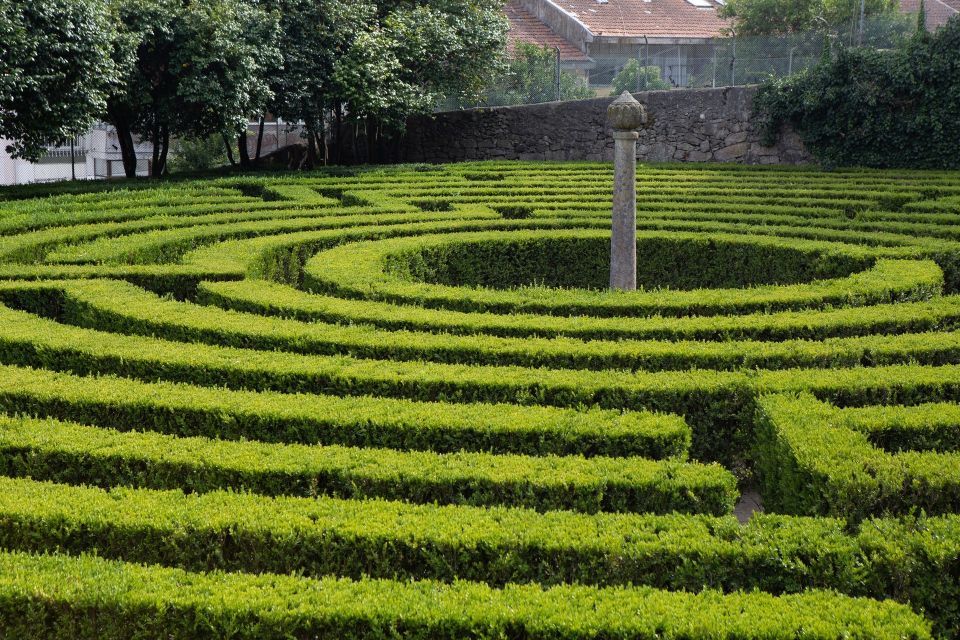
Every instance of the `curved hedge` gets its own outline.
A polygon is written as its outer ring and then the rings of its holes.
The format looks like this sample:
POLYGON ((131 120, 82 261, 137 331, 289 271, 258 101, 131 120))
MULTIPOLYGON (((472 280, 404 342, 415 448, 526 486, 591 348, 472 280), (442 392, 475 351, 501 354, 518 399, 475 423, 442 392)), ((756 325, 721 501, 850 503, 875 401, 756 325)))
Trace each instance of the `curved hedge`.
POLYGON ((641 167, 638 180, 639 293, 605 292, 611 180, 609 167, 597 164, 476 163, 441 167, 414 166, 111 188, 86 183, 45 198, 40 188, 0 192, 0 548, 0 635, 14 637, 195 637, 198 627, 217 637, 516 637, 545 638, 960 637, 960 508, 955 456, 960 455, 960 239, 958 174, 727 166, 641 167), (757 489, 766 511, 742 523, 731 514, 741 491, 757 489))

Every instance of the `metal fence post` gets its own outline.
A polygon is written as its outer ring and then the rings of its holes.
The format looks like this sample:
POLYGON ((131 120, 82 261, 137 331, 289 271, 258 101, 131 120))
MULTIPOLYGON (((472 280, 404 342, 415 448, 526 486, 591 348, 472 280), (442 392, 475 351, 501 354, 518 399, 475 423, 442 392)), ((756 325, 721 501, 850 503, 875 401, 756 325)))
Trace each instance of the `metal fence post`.
POLYGON ((561 101, 561 50, 559 46, 555 47, 556 58, 555 81, 556 101, 561 101))
POLYGON ((730 86, 736 86, 735 77, 736 51, 736 38, 734 35, 732 46, 733 46, 731 59, 730 66, 730 73, 731 75, 730 86))

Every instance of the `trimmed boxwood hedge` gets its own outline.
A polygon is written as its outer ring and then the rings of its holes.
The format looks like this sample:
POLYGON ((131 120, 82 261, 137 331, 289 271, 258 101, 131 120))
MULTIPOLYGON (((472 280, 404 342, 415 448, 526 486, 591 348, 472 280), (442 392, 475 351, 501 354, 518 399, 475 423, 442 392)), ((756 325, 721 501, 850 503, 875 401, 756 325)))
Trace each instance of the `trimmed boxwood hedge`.
POLYGON ((573 317, 520 314, 469 313, 367 300, 354 300, 304 292, 280 283, 254 280, 225 281, 200 283, 196 299, 206 305, 266 316, 278 316, 302 321, 370 325, 392 330, 427 331, 460 335, 491 335, 507 337, 569 337, 592 340, 645 339, 670 340, 730 340, 734 339, 771 340, 796 339, 818 340, 824 338, 956 329, 960 324, 960 296, 945 296, 917 302, 903 302, 857 307, 712 316, 664 317, 573 317))
MULTIPOLYGON (((800 340, 775 343, 752 341, 725 342, 583 341, 562 338, 548 339, 437 335, 421 332, 389 332, 365 327, 343 326, 272 319, 163 300, 130 285, 111 281, 64 282, 60 295, 47 302, 27 284, 0 290, 0 298, 80 326, 111 332, 159 336, 169 339, 248 348, 271 349, 310 354, 348 353, 367 358, 434 361, 461 364, 511 365, 576 369, 670 370, 692 368, 728 369, 851 366, 863 363, 878 365, 902 362, 951 363, 960 358, 960 334, 949 332, 912 333, 896 336, 871 336, 827 339, 817 342, 800 340)), ((49 291, 55 285, 46 283, 42 290, 49 291)))
POLYGON ((514 635, 534 640, 626 638, 657 640, 689 638, 709 633, 712 637, 769 640, 801 637, 817 640, 859 635, 883 640, 921 640, 931 637, 928 623, 902 605, 846 597, 825 591, 777 597, 761 593, 669 593, 646 588, 593 589, 581 586, 560 586, 545 590, 535 585, 509 585, 501 590, 467 582, 450 584, 325 578, 318 581, 288 576, 188 572, 107 561, 95 557, 37 556, 6 552, 0 555, 0 613, 6 632, 15 637, 55 636, 64 640, 125 640, 132 635, 170 640, 194 640, 199 632, 214 637, 267 640, 295 637, 333 637, 354 640, 394 637, 492 640, 514 635))
MULTIPOLYGON (((457 242, 500 242, 526 239, 603 238, 603 232, 570 231, 530 232, 432 235, 347 244, 322 252, 307 262, 304 268, 304 285, 308 290, 351 298, 370 299, 471 312, 540 313, 551 315, 625 316, 658 314, 680 316, 770 311, 827 306, 834 304, 852 305, 904 300, 924 299, 940 293, 943 287, 943 275, 934 263, 927 261, 878 260, 874 267, 846 277, 788 286, 763 286, 742 290, 647 291, 627 292, 568 290, 545 287, 527 287, 517 290, 476 289, 418 282, 404 255, 457 242), (406 271, 397 271, 401 263, 406 271)), ((834 245, 839 258, 869 260, 870 253, 857 247, 848 247, 843 253, 834 245)), ((678 234, 670 237, 734 242, 737 236, 678 234)), ((748 239, 762 247, 788 244, 784 240, 759 236, 748 239)), ((827 251, 832 244, 809 242, 808 251, 827 251)), ((647 236, 663 236, 662 232, 638 232, 638 242, 647 236)), ((804 243, 795 241, 788 246, 804 248, 804 243)))
MULTIPOLYGON (((445 454, 399 451, 387 449, 223 441, 197 437, 181 438, 147 432, 125 432, 48 420, 0 417, 0 474, 80 484, 123 485, 202 492, 229 488, 269 495, 332 496, 347 498, 380 497, 422 503, 522 506, 541 511, 567 509, 590 513, 609 511, 648 513, 676 512, 722 514, 731 512, 737 495, 735 478, 719 465, 703 465, 672 459, 657 461, 637 457, 621 458, 500 455, 463 452, 445 454)), ((10 403, 0 391, 0 408, 10 403)))
MULTIPOLYGON (((779 511, 804 515, 840 515, 855 521, 870 515, 923 511, 929 513, 955 513, 960 511, 960 452, 900 451, 890 453, 874 445, 862 431, 851 425, 846 412, 807 395, 765 396, 758 401, 757 432, 757 465, 768 504, 779 511)), ((879 429, 887 420, 883 413, 873 412, 879 429)), ((858 422, 862 424, 864 418, 861 411, 858 422)))
POLYGON ((280 629, 284 635, 366 637, 873 637, 960 637, 960 530, 950 468, 960 440, 960 226, 956 225, 957 174, 771 167, 640 165, 638 215, 643 293, 604 293, 611 175, 605 164, 499 163, 332 169, 297 175, 228 176, 206 181, 58 187, 0 190, 0 360, 0 546, 99 553, 116 558, 191 567, 195 575, 92 560, 47 559, 13 554, 21 568, 0 573, 0 636, 197 636, 197 622, 212 635, 280 629), (118 596, 108 607, 88 582, 59 601, 49 595, 72 581, 71 562, 128 575, 176 575, 184 590, 161 589, 151 608, 119 578, 103 589, 118 596), (758 482, 766 508, 837 516, 754 515, 743 525, 729 515, 736 475, 744 487, 758 482), (261 571, 403 578, 403 583, 251 576, 261 571), (266 605, 245 610, 244 585, 289 581, 266 605), (511 581, 558 584, 574 580, 670 589, 520 586, 489 588, 511 581), (576 620, 556 603, 576 591, 584 604, 576 620), (779 502, 774 474, 788 476, 794 503, 779 502), (775 397, 791 406, 772 422, 758 421, 775 397), (329 585, 324 605, 297 598, 318 584, 329 585), (10 598, 35 583, 48 599, 10 598), (927 620, 899 608, 875 602, 893 597, 927 620), (797 612, 803 598, 817 604, 811 617, 797 612), (440 594, 455 593, 449 611, 437 607, 440 594), (722 615, 703 608, 713 601, 725 602, 722 615), (428 575, 444 583, 405 581, 428 575))
POLYGON ((678 416, 639 411, 590 410, 582 411, 541 406, 521 406, 506 404, 454 404, 362 396, 354 398, 315 394, 290 394, 223 389, 164 382, 146 383, 111 376, 81 377, 52 371, 0 365, 0 409, 9 413, 53 416, 120 429, 145 428, 167 434, 239 440, 376 447, 440 452, 477 451, 534 455, 637 456, 652 458, 685 458, 691 442, 691 428, 678 416))

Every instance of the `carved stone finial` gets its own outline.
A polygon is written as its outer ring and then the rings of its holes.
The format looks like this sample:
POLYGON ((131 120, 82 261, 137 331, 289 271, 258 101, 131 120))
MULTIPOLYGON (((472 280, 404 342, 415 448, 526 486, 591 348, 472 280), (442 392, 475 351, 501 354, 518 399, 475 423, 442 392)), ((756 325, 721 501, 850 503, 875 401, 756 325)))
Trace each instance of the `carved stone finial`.
POLYGON ((634 131, 643 127, 648 121, 646 110, 628 91, 624 91, 621 95, 608 106, 607 113, 608 119, 615 130, 624 131, 634 131))

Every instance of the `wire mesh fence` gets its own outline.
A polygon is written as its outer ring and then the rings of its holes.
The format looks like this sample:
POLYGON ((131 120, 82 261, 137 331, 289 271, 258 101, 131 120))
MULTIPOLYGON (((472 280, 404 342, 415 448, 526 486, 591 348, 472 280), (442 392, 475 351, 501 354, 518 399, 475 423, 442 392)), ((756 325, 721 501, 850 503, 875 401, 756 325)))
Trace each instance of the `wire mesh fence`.
POLYGON ((606 96, 626 90, 634 91, 739 86, 755 84, 774 78, 790 77, 814 66, 822 59, 842 47, 894 48, 915 31, 916 15, 894 14, 880 18, 858 19, 839 25, 826 25, 811 31, 776 35, 723 37, 679 44, 665 44, 635 37, 636 44, 605 45, 597 40, 591 46, 589 63, 566 64, 554 49, 517 48, 504 73, 495 79, 478 100, 459 102, 449 100, 438 106, 438 110, 484 106, 513 105, 606 96))
MULTIPOLYGON (((106 123, 97 123, 88 132, 61 143, 52 143, 47 146, 44 154, 36 163, 14 158, 6 151, 8 141, 0 139, 0 185, 11 185, 72 180, 108 180, 126 177, 119 139, 114 128, 106 123)), ((197 140, 176 139, 171 143, 171 171, 199 171, 238 162, 238 139, 225 139, 221 136, 213 136, 209 139, 197 140)), ((267 156, 293 144, 302 143, 300 127, 275 119, 261 125, 252 121, 248 127, 246 141, 249 158, 257 158, 267 156)), ((152 175, 153 145, 149 142, 135 139, 136 173, 140 178, 152 175)))
MULTIPOLYGON (((770 36, 732 36, 678 44, 644 43, 603 47, 595 41, 588 58, 566 63, 558 50, 529 45, 514 47, 514 55, 478 99, 466 100, 451 98, 439 102, 437 112, 473 107, 529 104, 607 96, 627 90, 633 91, 740 86, 760 83, 771 78, 788 77, 810 68, 841 47, 867 47, 884 50, 895 47, 915 31, 916 16, 897 14, 863 21, 855 17, 850 23, 823 27, 807 32, 770 36)), ((40 161, 33 163, 12 158, 5 152, 7 142, 0 139, 0 184, 18 184, 76 179, 113 179, 125 176, 119 141, 112 127, 100 123, 86 133, 64 143, 49 146, 40 161)), ((171 170, 195 171, 237 162, 238 141, 217 136, 204 140, 178 140, 171 145, 171 170)), ((259 158, 303 142, 300 127, 273 118, 263 124, 251 121, 246 140, 249 158, 259 158)), ((137 175, 146 176, 152 173, 152 146, 147 142, 136 142, 137 175)))

